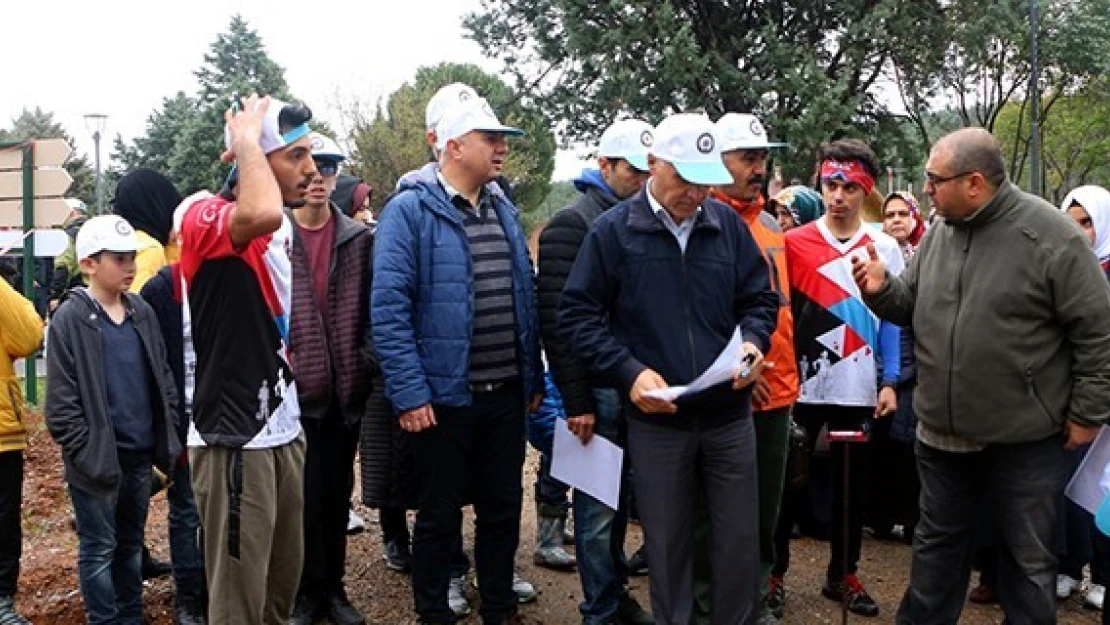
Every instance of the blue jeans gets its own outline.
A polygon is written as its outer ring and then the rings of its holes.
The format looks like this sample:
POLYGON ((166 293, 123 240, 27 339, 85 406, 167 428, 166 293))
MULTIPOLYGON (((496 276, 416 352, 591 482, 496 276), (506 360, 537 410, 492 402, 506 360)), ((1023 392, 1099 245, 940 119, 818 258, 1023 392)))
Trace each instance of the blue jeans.
POLYGON ((172 483, 167 491, 170 549, 176 595, 179 601, 183 599, 202 601, 205 593, 205 572, 203 559, 199 546, 200 519, 192 487, 191 474, 188 462, 180 462, 176 467, 172 483))
POLYGON ((89 624, 141 625, 143 621, 141 554, 151 486, 151 455, 146 453, 133 453, 120 451, 120 478, 114 490, 108 494, 92 493, 70 484, 69 489, 76 519, 78 539, 78 566, 79 584, 89 624))
MULTIPOLYGON (((627 472, 623 476, 619 509, 615 511, 587 494, 575 489, 573 497, 574 531, 577 563, 585 598, 579 607, 585 625, 599 624, 616 614, 620 597, 626 592, 629 571, 624 549, 627 521, 628 495, 630 488, 627 472)), ((593 389, 596 411, 595 434, 621 446, 625 446, 626 438, 623 430, 620 393, 612 389, 593 389)))

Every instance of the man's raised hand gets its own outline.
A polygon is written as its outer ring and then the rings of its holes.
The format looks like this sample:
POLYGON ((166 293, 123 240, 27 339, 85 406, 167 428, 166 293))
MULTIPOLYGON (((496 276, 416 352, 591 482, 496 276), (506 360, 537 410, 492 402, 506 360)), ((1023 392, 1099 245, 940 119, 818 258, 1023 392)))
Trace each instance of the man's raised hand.
POLYGON ((869 295, 877 294, 883 285, 887 272, 885 263, 878 256, 874 244, 870 243, 866 246, 867 256, 866 261, 853 255, 852 262, 853 278, 863 293, 869 295))

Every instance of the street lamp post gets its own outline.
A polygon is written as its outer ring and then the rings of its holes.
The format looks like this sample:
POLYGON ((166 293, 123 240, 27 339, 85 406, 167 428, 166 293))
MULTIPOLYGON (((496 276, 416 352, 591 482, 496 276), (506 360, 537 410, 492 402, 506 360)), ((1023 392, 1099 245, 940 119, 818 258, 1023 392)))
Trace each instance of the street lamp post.
POLYGON ((1030 73, 1029 80, 1031 123, 1030 150, 1030 180, 1032 193, 1039 196, 1045 197, 1042 164, 1040 93, 1039 80, 1039 0, 1030 0, 1031 43, 1030 48, 1030 73))
POLYGON ((84 115, 87 130, 91 131, 94 144, 96 180, 96 214, 105 214, 104 205, 102 173, 100 155, 100 140, 105 127, 106 122, 108 115, 99 113, 93 113, 84 115))

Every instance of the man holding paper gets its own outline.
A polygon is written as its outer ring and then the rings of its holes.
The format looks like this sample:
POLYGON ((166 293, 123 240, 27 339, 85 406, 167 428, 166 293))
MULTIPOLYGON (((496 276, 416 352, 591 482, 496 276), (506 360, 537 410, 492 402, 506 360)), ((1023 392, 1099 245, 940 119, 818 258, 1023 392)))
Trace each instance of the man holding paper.
POLYGON ((707 200, 709 187, 733 182, 722 162, 714 124, 702 115, 681 114, 668 117, 657 127, 649 158, 651 176, 644 190, 599 216, 582 244, 558 308, 558 328, 570 347, 596 374, 611 377, 626 396, 629 446, 650 563, 652 608, 657 624, 687 624, 693 620, 693 517, 695 492, 704 487, 711 519, 713 624, 755 623, 759 605, 759 553, 755 438, 750 405, 750 386, 763 369, 763 355, 775 326, 779 300, 770 285, 766 262, 745 224, 729 207, 707 200), (743 337, 733 380, 670 401, 657 397, 659 390, 696 380, 727 346, 738 327, 743 337))

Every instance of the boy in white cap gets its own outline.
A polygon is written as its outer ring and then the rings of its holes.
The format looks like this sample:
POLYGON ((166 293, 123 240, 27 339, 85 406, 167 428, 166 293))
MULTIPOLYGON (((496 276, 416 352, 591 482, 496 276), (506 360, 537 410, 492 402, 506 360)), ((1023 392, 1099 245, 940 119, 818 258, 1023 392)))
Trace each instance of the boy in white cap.
POLYGON ((693 577, 694 547, 692 530, 696 496, 703 491, 711 524, 712 624, 754 623, 759 609, 758 501, 754 428, 751 417, 751 386, 761 373, 780 300, 770 286, 766 261, 747 228, 729 207, 706 201, 709 187, 733 181, 721 160, 720 145, 713 123, 703 115, 677 114, 657 125, 649 157, 651 176, 643 191, 599 216, 582 243, 558 307, 559 332, 568 345, 595 373, 610 377, 630 402, 625 402, 634 483, 651 569, 652 612, 659 625, 685 625, 694 622, 693 577), (669 385, 688 384, 707 370, 730 342, 735 346, 737 363, 732 380, 692 394, 665 399, 669 385))
MULTIPOLYGON (((573 203, 553 216, 540 235, 538 251, 538 304, 545 350, 552 376, 563 398, 569 428, 586 444, 595 434, 624 447, 625 442, 620 394, 611 381, 594 375, 559 336, 556 312, 569 273, 588 231, 596 219, 618 203, 640 192, 648 177, 648 153, 653 141, 654 128, 643 120, 627 119, 614 122, 602 134, 598 148, 598 169, 586 169, 574 183, 581 194, 573 203)), ((579 607, 583 625, 601 625, 615 619, 629 625, 649 625, 654 622, 627 591, 629 567, 622 551, 627 524, 627 491, 617 511, 585 493, 575 489, 573 497, 576 554, 584 598, 579 607)), ((540 535, 535 559, 554 557, 561 548, 561 523, 567 516, 564 508, 538 501, 540 535)))
POLYGON ((76 236, 76 256, 90 286, 71 290, 60 302, 49 329, 50 355, 48 364, 45 418, 52 436, 62 448, 66 479, 75 514, 78 537, 78 575, 88 623, 143 623, 141 556, 153 465, 168 475, 181 449, 174 427, 178 399, 159 325, 152 309, 138 296, 128 292, 136 270, 135 257, 139 242, 132 227, 120 216, 108 215, 90 218, 76 236))

